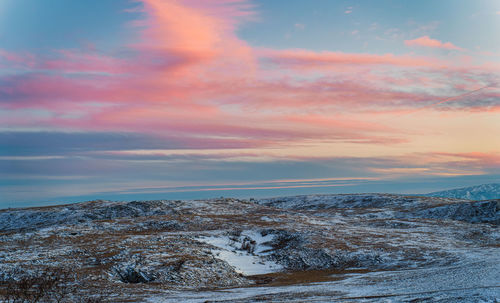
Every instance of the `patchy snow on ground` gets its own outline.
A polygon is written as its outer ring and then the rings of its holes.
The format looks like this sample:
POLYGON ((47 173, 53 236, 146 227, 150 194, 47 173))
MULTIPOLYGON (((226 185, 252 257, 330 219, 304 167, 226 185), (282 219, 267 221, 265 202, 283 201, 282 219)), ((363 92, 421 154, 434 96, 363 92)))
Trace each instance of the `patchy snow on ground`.
POLYGON ((215 247, 212 252, 215 257, 225 261, 235 268, 236 272, 246 275, 255 275, 266 274, 280 271, 284 268, 276 263, 262 258, 269 253, 271 246, 267 245, 275 236, 270 234, 264 236, 259 232, 252 230, 242 231, 240 235, 216 235, 197 238, 200 241, 209 244, 215 247))
POLYGON ((478 302, 497 303, 500 299, 500 256, 495 249, 471 251, 460 263, 444 267, 434 267, 404 270, 377 271, 364 273, 338 274, 338 280, 277 287, 251 287, 230 289, 219 291, 171 293, 169 297, 151 297, 148 302, 176 302, 180 301, 189 303, 216 302, 283 302, 388 302, 438 302, 442 303, 455 302, 478 302))
POLYGON ((315 195, 253 200, 242 200, 226 198, 196 201, 169 201, 165 200, 122 202, 98 201, 62 206, 52 206, 40 208, 0 210, 0 297, 9 290, 3 282, 12 283, 26 277, 43 277, 58 270, 71 276, 78 288, 72 293, 73 298, 102 297, 108 302, 266 302, 498 302, 500 298, 500 229, 500 200, 474 202, 458 199, 384 194, 347 194, 343 195, 315 195))

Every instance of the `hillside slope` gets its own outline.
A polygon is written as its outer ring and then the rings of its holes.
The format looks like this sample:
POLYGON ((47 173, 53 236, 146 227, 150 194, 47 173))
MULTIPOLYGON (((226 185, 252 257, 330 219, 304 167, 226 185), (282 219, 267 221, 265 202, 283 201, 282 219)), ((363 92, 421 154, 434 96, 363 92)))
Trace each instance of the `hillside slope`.
POLYGON ((477 201, 481 200, 500 199, 500 183, 494 183, 492 184, 486 184, 468 187, 448 190, 430 193, 425 195, 428 196, 440 197, 449 198, 462 199, 473 200, 477 201))

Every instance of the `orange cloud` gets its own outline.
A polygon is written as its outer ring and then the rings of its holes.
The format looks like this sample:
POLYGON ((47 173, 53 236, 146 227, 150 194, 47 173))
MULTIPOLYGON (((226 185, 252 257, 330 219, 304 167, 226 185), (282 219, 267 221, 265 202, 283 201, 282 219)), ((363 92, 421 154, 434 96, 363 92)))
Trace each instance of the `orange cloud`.
POLYGON ((452 50, 463 50, 463 49, 457 46, 456 46, 450 42, 446 42, 444 43, 438 40, 430 38, 429 36, 424 36, 411 40, 405 40, 405 44, 408 46, 416 46, 434 48, 438 48, 452 50))

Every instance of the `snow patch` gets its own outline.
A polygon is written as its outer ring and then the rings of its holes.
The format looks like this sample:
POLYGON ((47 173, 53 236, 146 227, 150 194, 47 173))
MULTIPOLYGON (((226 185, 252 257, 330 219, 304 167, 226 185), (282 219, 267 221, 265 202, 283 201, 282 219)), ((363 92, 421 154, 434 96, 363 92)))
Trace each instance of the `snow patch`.
POLYGON ((246 275, 257 275, 271 273, 280 271, 284 268, 276 263, 265 259, 265 256, 269 254, 272 247, 267 244, 274 239, 274 235, 269 234, 264 236, 259 232, 251 230, 243 231, 238 235, 216 235, 197 238, 200 241, 211 245, 217 248, 211 250, 215 257, 225 261, 234 268, 236 272, 246 275))

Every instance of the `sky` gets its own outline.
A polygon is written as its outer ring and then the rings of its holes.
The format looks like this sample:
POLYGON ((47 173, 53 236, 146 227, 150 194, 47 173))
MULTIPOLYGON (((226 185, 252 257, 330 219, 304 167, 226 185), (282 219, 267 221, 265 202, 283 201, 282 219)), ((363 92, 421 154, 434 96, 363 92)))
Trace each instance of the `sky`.
POLYGON ((320 193, 386 192, 419 193, 500 181, 500 0, 347 1, 209 0, 94 0, 78 1, 0 0, 0 208, 29 206, 100 199, 122 200, 227 197, 254 197, 320 193))

